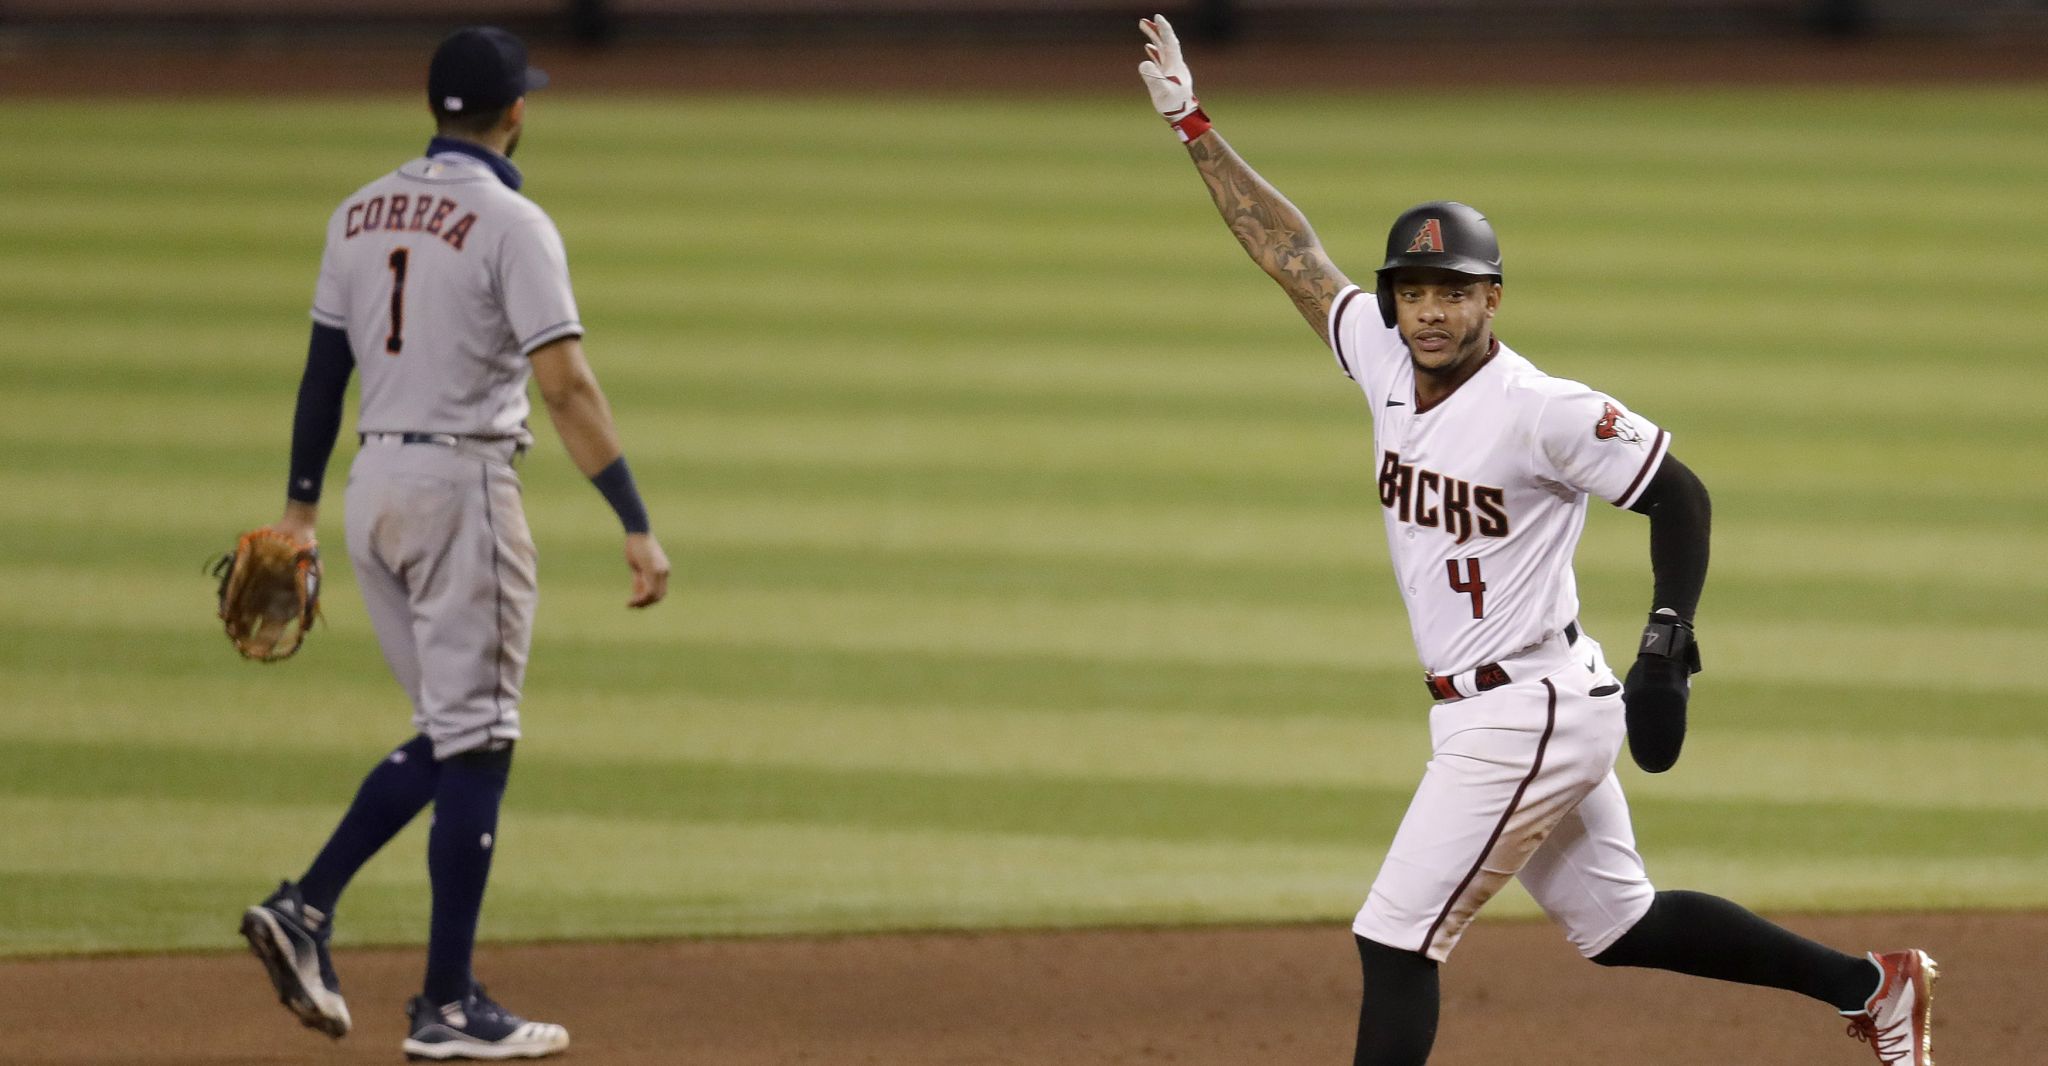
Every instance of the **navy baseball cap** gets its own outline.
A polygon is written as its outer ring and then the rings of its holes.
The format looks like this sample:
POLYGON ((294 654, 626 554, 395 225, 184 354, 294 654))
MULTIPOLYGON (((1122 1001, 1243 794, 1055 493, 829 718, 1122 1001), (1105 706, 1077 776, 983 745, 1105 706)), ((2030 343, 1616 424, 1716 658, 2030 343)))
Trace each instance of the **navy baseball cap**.
POLYGON ((431 60, 428 75, 428 99, 438 111, 467 114, 503 108, 528 93, 549 84, 544 71, 529 66, 526 46, 516 35, 496 27, 469 27, 457 31, 441 42, 431 60))

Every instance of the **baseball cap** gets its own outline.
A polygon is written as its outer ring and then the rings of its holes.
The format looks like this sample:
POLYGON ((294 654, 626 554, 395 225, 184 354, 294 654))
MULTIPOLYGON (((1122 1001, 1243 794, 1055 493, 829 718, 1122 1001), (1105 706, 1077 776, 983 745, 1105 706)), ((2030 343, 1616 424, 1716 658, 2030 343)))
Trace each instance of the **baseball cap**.
POLYGON ((467 114, 504 107, 531 91, 549 84, 544 71, 529 66, 526 46, 516 35, 497 27, 467 27, 452 34, 440 43, 433 55, 428 72, 428 97, 437 110, 467 114))

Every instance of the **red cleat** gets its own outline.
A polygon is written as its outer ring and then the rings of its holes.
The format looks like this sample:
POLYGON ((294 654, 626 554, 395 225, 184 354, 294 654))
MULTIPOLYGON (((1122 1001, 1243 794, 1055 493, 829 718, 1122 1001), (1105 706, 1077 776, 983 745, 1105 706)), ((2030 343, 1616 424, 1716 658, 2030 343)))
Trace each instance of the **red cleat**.
POLYGON ((1931 1054, 1931 1009, 1932 987, 1939 974, 1936 962, 1923 951, 1912 949, 1868 957, 1882 970, 1882 982, 1861 1011, 1843 1012, 1849 1020, 1848 1034, 1870 1044, 1879 1062, 1891 1066, 1934 1066, 1931 1054))

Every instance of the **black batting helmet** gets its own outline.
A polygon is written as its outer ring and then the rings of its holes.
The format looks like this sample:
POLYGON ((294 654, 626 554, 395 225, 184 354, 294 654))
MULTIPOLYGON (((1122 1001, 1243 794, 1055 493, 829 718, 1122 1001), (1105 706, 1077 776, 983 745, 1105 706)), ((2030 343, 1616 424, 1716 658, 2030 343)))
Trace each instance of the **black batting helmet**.
POLYGON ((1408 209, 1396 219, 1389 231, 1385 264, 1377 271, 1377 297, 1385 325, 1390 328, 1397 324, 1390 282, 1392 273, 1404 267, 1428 267, 1503 280, 1499 243, 1487 218, 1469 205, 1452 201, 1431 201, 1408 209))

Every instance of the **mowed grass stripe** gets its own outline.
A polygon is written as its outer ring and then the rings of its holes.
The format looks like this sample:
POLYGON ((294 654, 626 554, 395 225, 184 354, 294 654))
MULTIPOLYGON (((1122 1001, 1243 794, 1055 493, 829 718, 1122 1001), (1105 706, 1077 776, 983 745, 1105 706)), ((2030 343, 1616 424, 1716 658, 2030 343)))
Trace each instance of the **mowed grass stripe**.
MULTIPOLYGON (((486 939, 840 931, 881 929, 1276 920, 1305 912, 1334 915, 1354 906, 1370 876, 1370 856, 1348 846, 1104 840, 778 824, 685 824, 525 812, 503 824, 481 935, 486 939)), ((175 801, 153 806, 123 800, 72 805, 70 815, 99 828, 162 824, 148 869, 106 869, 91 852, 37 849, 34 869, 0 859, 0 952, 218 946, 224 913, 229 930, 240 909, 305 860, 299 853, 332 813, 308 807, 259 812, 175 801), (239 857, 261 871, 240 879, 221 875, 209 824, 264 841, 239 857), (20 901, 74 899, 87 912, 110 911, 101 920, 79 923, 20 901), (121 901, 140 896, 168 904, 158 919, 121 901)), ((358 875, 337 915, 337 945, 420 942, 426 928, 425 819, 419 819, 358 875)), ((0 798, 0 814, 49 818, 51 804, 0 798)))
MULTIPOLYGON (((1380 721, 1411 729, 1420 745, 1427 706, 1412 663, 1370 670, 1351 662, 1332 666, 1133 660, 994 652, 830 648, 819 645, 678 637, 661 653, 543 622, 526 694, 536 735, 550 744, 602 749, 618 731, 642 728, 649 752, 681 750, 692 742, 676 722, 698 701, 747 707, 722 729, 745 731, 753 717, 805 706, 956 714, 967 723, 1008 712, 1052 713, 1047 722, 1136 713, 1126 747, 1141 748, 1180 717, 1225 716, 1239 723, 1247 762, 1258 762, 1257 746, 1287 736, 1287 720, 1333 718, 1373 731, 1380 721)), ((234 661, 216 626, 202 621, 176 633, 137 633, 110 650, 105 676, 80 676, 69 664, 87 638, 68 632, 9 631, 0 664, 18 682, 23 715, 5 728, 23 735, 81 739, 101 734, 143 736, 165 706, 192 708, 192 730, 216 723, 254 747, 287 728, 309 745, 361 745, 372 753, 407 731, 404 698, 388 685, 368 627, 351 621, 315 635, 315 647, 283 668, 263 668, 234 661), (247 717, 271 706, 306 709, 302 715, 247 717), (150 675, 148 686, 123 686, 123 677, 150 675), (249 720, 245 733, 225 727, 249 720)), ((1718 667, 1696 682, 1700 734, 1786 734, 1788 745, 1831 733, 1890 742, 1914 755, 1930 738, 2012 740, 2016 757, 2034 751, 2036 693, 2024 687, 1795 678, 1743 680, 1718 667)), ((1731 787, 1778 788, 1777 776, 1750 772, 1731 780, 1731 787)), ((908 757, 924 751, 923 734, 911 731, 898 737, 908 757)), ((1361 768, 1377 759, 1375 747, 1358 755, 1361 768)))
MULTIPOLYGON (((1308 460, 1336 487, 1326 495, 1310 490, 1315 474, 1299 482, 1304 499, 1283 505, 1261 495, 1250 470, 1242 472, 1244 498, 1184 499, 1169 491, 1147 500, 1147 479, 1134 479, 1127 495, 1076 492, 1071 500, 1058 493, 1058 479, 1030 480, 1004 499, 929 489, 908 473, 892 491, 838 494, 821 485, 746 487, 689 495, 649 489, 654 500, 689 512, 676 539, 819 546, 858 544, 907 549, 1198 560, 1288 558, 1344 566, 1361 552, 1383 552, 1379 515, 1357 468, 1328 457, 1308 460)), ((1957 557, 2028 557, 2043 552, 2048 532, 2030 518, 2041 505, 2026 495, 2025 474, 2015 469, 1986 500, 1904 493, 1885 514, 1886 496, 1834 489, 1847 501, 1838 517, 1825 495, 1809 495, 1795 484, 1762 496, 1736 478, 1719 500, 1715 572, 1887 576, 1948 573, 1960 585, 2026 586, 2038 578, 2032 571, 1954 567, 1957 557), (2000 497, 2005 492, 2020 493, 2008 508, 2000 497)), ((222 480, 199 470, 154 470, 81 470, 61 480, 30 470, 0 470, 0 514, 22 521, 131 523, 148 513, 152 530, 206 532, 216 523, 190 503, 202 500, 222 514, 274 509, 276 486, 269 478, 222 480)), ((524 471, 536 535, 592 538, 609 529, 559 454, 536 458, 524 471)), ((1641 521, 1597 505, 1579 561, 1583 573, 1617 565, 1634 571, 1644 558, 1641 521)), ((329 483, 339 489, 352 448, 346 443, 329 483)), ((1176 476, 1200 482, 1201 474, 1183 470, 1176 476)), ((258 458, 268 449, 253 441, 258 458)))
MULTIPOLYGON (((626 589, 623 577, 612 589, 559 587, 548 596, 559 625, 573 618, 579 634, 652 653, 681 639, 716 638, 898 654, 930 649, 1172 664, 1188 662, 1405 668, 1415 663, 1403 619, 1381 612, 1363 614, 1343 604, 1254 604, 1107 596, 1083 601, 957 594, 847 591, 795 600, 783 590, 695 590, 692 615, 648 624, 620 609, 626 589)), ((1956 671, 1955 664, 1978 658, 2019 662, 2041 641, 2036 631, 1996 626, 1908 629, 1877 621, 1836 621, 1827 625, 1797 619, 1731 627, 1718 636, 1719 673, 1749 680, 1822 680, 1916 684, 1939 678, 1970 692, 2042 691, 2048 680, 2001 671, 1956 671)), ((40 629, 108 634, 193 627, 191 594, 138 597, 134 582, 121 576, 0 568, 0 579, 43 607, 40 629)))
MULTIPOLYGON (((661 764, 580 762, 544 756, 523 759, 512 810, 654 821, 833 825, 973 834, 1149 841, 1267 842, 1309 845, 1384 842, 1407 808, 1411 787, 1220 783, 1039 776, 1008 772, 952 773, 681 760, 661 764)), ((1659 845, 1748 855, 1885 853, 1901 859, 1955 862, 2039 856, 2035 844, 2048 829, 2048 808, 1895 807, 1872 819, 1869 804, 1687 798, 1677 801, 1639 791, 1631 800, 1640 836, 1659 845)), ((281 750, 262 757, 164 745, 22 741, 0 754, 7 773, 0 794, 46 799, 156 798, 261 806, 342 802, 352 791, 362 760, 328 753, 281 750), (23 774, 31 765, 39 769, 34 784, 23 774)))
MULTIPOLYGON (((1380 554, 1364 543, 1350 560, 1320 561, 1272 557, 1245 560, 1111 559, 1044 552, 931 551, 923 549, 833 544, 797 547, 676 537, 671 546, 690 553, 683 593, 782 591, 792 598, 865 593, 1084 601, 1108 598, 1200 602, 1225 611, 1233 605, 1310 605, 1372 613, 1393 587, 1380 554)), ((1918 628, 1981 624, 1983 594, 2048 589, 2048 575, 2030 573, 2008 583, 1992 573, 1951 581, 1940 558, 1931 555, 1916 566, 1900 559, 1896 578, 1878 583, 1860 574, 1739 570, 1715 575, 1712 618, 1716 632, 1753 623, 1832 620, 1843 616, 1918 628)), ((0 557, 30 569, 75 567, 79 551, 106 550, 110 556, 92 572, 163 584, 167 590, 183 583, 194 597, 206 591, 202 583, 188 580, 210 546, 202 540, 159 539, 136 543, 143 530, 90 522, 36 523, 0 529, 0 557)), ((546 579, 601 591, 617 583, 620 563, 608 554, 609 531, 593 530, 585 535, 546 538, 546 579)), ((1647 560, 1627 557, 1639 529, 1620 532, 1613 557, 1587 569, 1584 594, 1604 607, 1610 593, 1634 599, 1644 579, 1647 560)), ((337 557, 328 565, 330 618, 348 617, 356 591, 349 568, 337 557)), ((2020 595, 2003 615, 2009 625, 2036 631, 2048 629, 2048 598, 2020 595)))
MULTIPOLYGON (((670 825, 627 820, 538 816, 509 827, 480 930, 481 939, 589 938, 1095 924, 1344 921, 1362 897, 1378 859, 1373 845, 1306 848, 1282 845, 1173 845, 757 825, 670 825), (903 861, 903 856, 931 856, 931 864, 903 861)), ((0 954, 220 948, 222 926, 301 859, 280 850, 270 868, 239 877, 204 868, 189 874, 0 868, 0 954), (54 912, 36 903, 47 898, 74 901, 76 912, 54 912), (158 901, 157 909, 135 908, 134 899, 158 901)), ((1941 864, 1905 866, 1896 877, 1869 879, 1867 857, 1774 856, 1732 864, 1725 855, 1665 848, 1649 859, 1654 880, 1798 910, 2024 905, 2048 870, 2040 857, 1988 859, 1972 863, 1966 885, 1941 864)), ((427 926, 423 831, 417 826, 403 834, 355 881, 338 915, 336 945, 419 944, 427 926)), ((153 810, 175 855, 204 855, 216 840, 198 835, 198 825, 242 824, 228 808, 175 804, 153 810)), ((1513 885, 1487 907, 1485 920, 1538 915, 1534 902, 1513 885)), ((318 817, 309 810, 245 822, 252 835, 283 837, 278 828, 318 817)), ((67 813, 104 825, 102 807, 67 813)), ((15 801, 0 801, 9 817, 24 811, 15 801)))
MULTIPOLYGON (((643 462, 672 477, 694 470, 760 470, 811 496, 828 493, 834 477, 899 477, 905 490, 948 499, 975 473, 1046 483, 1117 479, 1135 500, 1150 482, 1226 476, 1319 488, 1350 484, 1347 499, 1372 501, 1356 488, 1375 472, 1367 426, 1351 394, 1298 404, 1255 404, 1234 412, 1217 399, 1178 397, 1124 405, 1108 418, 1109 404, 1024 401, 1005 411, 999 392, 957 407, 940 397, 890 410, 880 396, 782 409, 764 402, 734 411, 686 392, 655 398, 630 423, 646 439, 643 462)), ((1906 418, 1899 424, 1816 426, 1797 467, 1770 469, 1781 444, 1719 429, 1715 407, 1679 412, 1674 433, 1725 494, 1761 494, 1772 502, 1853 503, 1881 491, 1897 506, 1961 522, 2003 503, 2022 520, 2048 512, 2048 502, 2019 473, 2020 455, 1986 465, 1980 461, 1985 434, 2025 443, 2036 428, 2021 415, 1990 415, 1961 428, 1951 418, 1906 418)), ((202 462, 258 452, 255 440, 183 440, 183 425, 247 417, 255 397, 207 394, 167 405, 163 394, 108 388, 23 386, 19 393, 35 412, 4 432, 24 447, 83 446, 110 472, 167 455, 202 462), (103 420, 109 430, 74 443, 81 419, 103 420)), ((290 363, 282 359, 257 375, 276 390, 292 391, 290 363)), ((562 465, 550 434, 542 434, 551 466, 562 465)))
MULTIPOLYGON (((1067 434, 1082 419, 1012 420, 1003 434, 944 419, 790 421, 778 450, 749 454, 746 440, 704 447, 717 434, 707 430, 676 440, 666 419, 642 415, 637 426, 656 446, 641 449, 638 467, 651 492, 711 502, 723 514, 734 495, 758 494, 794 505, 802 501, 993 506, 1040 498, 1061 509, 1098 504, 1115 506, 1122 520, 1140 503, 1166 504, 1236 520, 1250 506, 1358 510, 1372 504, 1365 455, 1354 426, 1279 434, 1255 455, 1228 446, 1267 434, 1263 424, 1205 432, 1230 459, 1174 464, 1174 442, 1187 439, 1176 422, 1160 421, 1151 430, 1067 434), (950 447, 961 454, 937 464, 928 459, 950 447), (886 447, 863 442, 874 434, 893 440, 886 447), (1133 464, 1159 473, 1133 478, 1133 464)), ((1868 446, 1823 455, 1801 470, 1755 479, 1737 456, 1696 463, 1718 488, 1724 539, 1773 535, 1751 517, 1800 520, 1824 510, 1851 528, 1849 551, 1860 551, 1864 524, 1911 525, 1916 538, 1926 529, 1990 525, 2009 532, 2008 550, 2027 551, 2046 503, 2017 472, 1973 462, 1973 444, 1953 440, 1922 445, 1910 464, 1871 463, 1868 446), (1926 472, 1902 495, 1898 478, 1926 472)), ((185 442, 176 435, 187 418, 238 418, 229 405, 127 405, 117 398, 104 406, 114 421, 108 439, 68 444, 62 426, 95 405, 81 399, 38 406, 43 413, 8 431, 25 457, 97 462, 99 469, 149 476, 147 488, 107 484, 107 494, 176 493, 169 478, 189 479, 201 492, 219 487, 221 475, 242 475, 241 485, 279 460, 257 441, 185 442), (172 442, 150 445, 153 432, 172 442)), ((24 482, 10 507, 27 516, 61 514, 78 483, 51 483, 32 474, 41 464, 25 463, 13 481, 24 482)), ((542 485, 572 483, 551 440, 526 474, 542 485)), ((1769 461, 1765 448, 1745 442, 1758 465, 1769 461)), ((1910 574, 1914 553, 1904 551, 1894 564, 1910 574)), ((1346 517, 1342 539, 1349 541, 1362 525, 1346 517)), ((683 417, 732 426, 737 420, 683 417)), ((352 449, 343 444, 337 478, 352 449)), ((570 488, 567 499, 581 503, 581 488, 570 488)))
MULTIPOLYGON (((974 679, 953 702, 924 691, 898 702, 876 692, 855 700, 818 692, 763 693, 760 685, 700 684, 699 664, 717 660, 692 653, 683 662, 690 684, 667 688, 645 673, 601 681, 584 666, 531 687, 528 724, 547 755, 578 762, 627 762, 658 774, 677 762, 1046 777, 1052 789, 1065 779, 1392 788, 1411 787, 1428 752, 1410 679, 1377 675, 1318 702, 1282 707, 1118 705, 1115 691, 1095 692, 1085 705, 1038 709, 1010 698, 995 679, 974 679)), ((1701 691, 1702 726, 1690 740, 1683 773, 1648 779, 1623 766, 1632 790, 1667 800, 1854 802, 1885 808, 2008 810, 2048 806, 2031 786, 2048 750, 2021 715, 2007 715, 1998 734, 1928 728, 1912 735, 1916 759, 1912 775, 1871 774, 1901 742, 1898 734, 1873 735, 1825 721, 1773 728, 1756 706, 1736 706, 1743 695, 1710 685, 1701 691), (1759 767, 1780 767, 1787 776, 1758 777, 1759 767)), ((291 708, 237 700, 235 688, 199 680, 161 685, 144 701, 109 685, 71 685, 66 697, 94 707, 93 715, 0 724, 0 740, 84 744, 109 731, 176 746, 231 750, 253 756, 283 750, 368 761, 403 734, 404 705, 368 682, 323 690, 322 697, 291 708), (163 718, 158 701, 198 702, 211 683, 217 710, 208 718, 163 718)), ((15 688, 25 700, 51 699, 64 682, 20 675, 15 688)), ((1173 679, 1147 675, 1153 691, 1174 691, 1173 679)), ((1775 713, 1792 713, 1798 701, 1779 698, 1775 713)))

